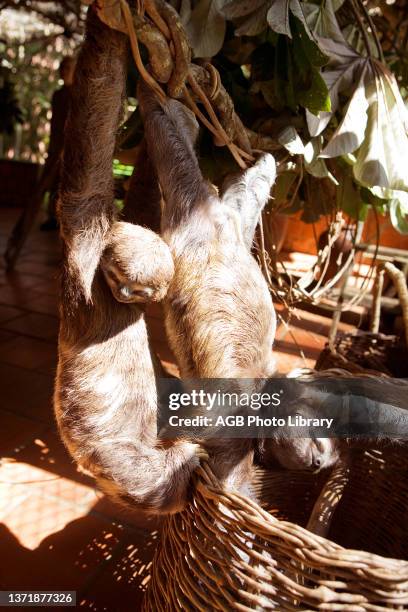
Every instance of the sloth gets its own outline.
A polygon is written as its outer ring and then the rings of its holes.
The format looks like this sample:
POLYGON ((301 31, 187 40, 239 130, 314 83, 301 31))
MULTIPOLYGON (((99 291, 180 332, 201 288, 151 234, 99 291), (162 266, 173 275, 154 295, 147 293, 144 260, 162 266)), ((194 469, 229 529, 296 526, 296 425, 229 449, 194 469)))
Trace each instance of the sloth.
MULTIPOLYGON (((269 198, 276 174, 275 161, 269 153, 261 155, 254 165, 224 186, 221 196, 202 176, 194 149, 199 127, 192 113, 177 100, 159 101, 151 89, 142 81, 138 87, 138 96, 149 154, 159 180, 164 201, 162 209, 161 232, 172 253, 175 264, 175 274, 165 298, 166 328, 170 344, 179 364, 182 378, 230 378, 229 391, 257 392, 275 371, 272 349, 276 326, 276 317, 268 286, 257 263, 251 253, 256 227, 262 210, 269 198)), ((292 469, 318 469, 333 465, 339 456, 330 442, 310 438, 294 439, 284 435, 267 440, 205 440, 205 446, 209 453, 213 469, 224 484, 252 497, 250 482, 253 476, 254 449, 268 462, 270 451, 282 466, 292 469)))
POLYGON ((95 477, 103 490, 117 501, 156 514, 180 511, 186 503, 190 478, 204 453, 200 446, 183 440, 163 445, 157 438, 156 418, 158 403, 156 380, 160 373, 150 350, 144 315, 144 303, 163 299, 173 277, 174 267, 170 250, 161 238, 150 230, 116 219, 112 173, 115 136, 120 120, 125 84, 125 65, 127 53, 127 36, 102 24, 91 7, 88 13, 86 37, 77 62, 70 112, 67 121, 59 204, 59 213, 64 255, 63 262, 60 316, 59 355, 54 397, 55 414, 62 440, 81 469, 95 477))
MULTIPOLYGON (((175 274, 168 290, 165 302, 166 326, 170 345, 178 361, 182 379, 203 378, 231 378, 228 390, 239 391, 241 379, 253 379, 253 391, 259 386, 259 380, 269 377, 274 371, 272 346, 275 334, 276 318, 269 290, 261 271, 251 252, 254 233, 262 210, 268 199, 276 172, 274 158, 269 154, 262 155, 253 166, 242 174, 225 189, 221 197, 202 176, 194 150, 198 127, 194 116, 177 100, 159 101, 145 83, 139 83, 138 98, 144 123, 147 147, 161 186, 164 201, 161 224, 161 235, 169 246, 175 262, 175 274)), ((249 495, 254 452, 254 441, 245 439, 224 441, 212 439, 204 442, 215 474, 228 486, 249 495)), ((242 381, 248 391, 248 383, 242 381)))

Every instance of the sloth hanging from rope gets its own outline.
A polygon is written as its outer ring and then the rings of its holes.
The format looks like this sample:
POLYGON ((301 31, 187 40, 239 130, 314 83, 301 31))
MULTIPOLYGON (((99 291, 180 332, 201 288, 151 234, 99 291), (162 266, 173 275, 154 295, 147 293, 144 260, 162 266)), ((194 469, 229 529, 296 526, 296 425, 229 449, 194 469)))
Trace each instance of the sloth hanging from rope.
MULTIPOLYGON (((176 512, 185 506, 191 474, 198 465, 203 452, 198 445, 181 441, 163 449, 157 441, 156 424, 157 402, 156 377, 160 375, 150 351, 144 315, 144 303, 164 298, 174 272, 172 257, 166 244, 153 232, 139 226, 116 220, 113 189, 112 164, 115 141, 124 97, 127 36, 102 24, 91 7, 88 13, 85 40, 77 62, 70 113, 67 122, 59 205, 60 223, 64 249, 59 357, 54 399, 55 412, 62 439, 78 464, 96 478, 102 489, 118 501, 156 513, 176 512)), ((157 197, 157 185, 152 184, 152 198, 157 197)))
MULTIPOLYGON (((275 178, 275 163, 272 155, 266 154, 229 186, 220 199, 213 187, 203 179, 194 150, 198 126, 193 114, 176 100, 159 101, 155 93, 141 81, 138 90, 138 97, 144 122, 149 154, 157 172, 163 195, 162 234, 172 253, 175 263, 175 275, 171 283, 165 304, 167 337, 179 363, 182 378, 220 378, 237 379, 228 386, 228 391, 238 391, 240 379, 260 379, 270 377, 275 369, 272 357, 272 346, 275 334, 276 318, 269 290, 261 271, 250 251, 256 226, 275 178)), ((250 495, 254 447, 252 439, 207 441, 211 464, 217 476, 228 486, 250 495)))
MULTIPOLYGON (((202 176, 194 149, 198 128, 194 115, 178 100, 164 99, 157 90, 141 79, 137 89, 149 155, 157 173, 164 200, 161 227, 163 237, 169 246, 175 261, 175 274, 165 300, 166 328, 170 344, 177 358, 182 378, 221 378, 236 379, 235 383, 229 382, 229 391, 259 391, 260 379, 270 377, 275 369, 272 351, 276 325, 276 318, 268 286, 251 252, 255 231, 276 176, 275 162, 271 154, 262 154, 253 166, 225 184, 221 198, 202 176), (252 379, 252 386, 240 388, 240 379, 252 379)), ((284 466, 301 469, 328 467, 338 459, 332 444, 310 438, 291 439, 283 434, 267 440, 207 440, 205 445, 214 471, 224 483, 250 495, 255 448, 264 459, 268 452, 284 466)), ((204 83, 202 67, 190 64, 188 81, 210 114, 214 116, 195 79, 195 75, 204 83)), ((214 134, 213 127, 197 108, 188 91, 184 88, 185 102, 214 134)), ((230 125, 241 125, 230 105, 229 110, 230 125)), ((222 98, 230 100, 225 91, 222 98)))
MULTIPOLYGON (((167 308, 167 328, 183 374, 205 377, 268 377, 273 371, 271 352, 275 331, 275 313, 265 280, 250 252, 254 231, 276 173, 273 157, 264 155, 225 191, 221 199, 203 179, 193 149, 197 129, 195 119, 178 101, 158 102, 142 84, 140 94, 150 156, 160 180, 165 203, 162 230, 168 244, 148 229, 116 219, 113 193, 112 160, 125 86, 126 36, 102 24, 91 7, 88 13, 86 38, 77 65, 70 113, 67 122, 59 207, 64 252, 59 359, 54 400, 57 422, 64 442, 79 465, 94 476, 105 491, 119 501, 155 513, 174 512, 184 508, 193 471, 207 455, 201 446, 183 440, 163 447, 157 439, 157 377, 161 375, 149 348, 144 312, 145 302, 162 300, 170 286, 167 308)), ((220 478, 230 486, 248 492, 254 449, 254 441, 230 442, 230 452, 215 441, 210 447, 213 465, 220 478)), ((160 198, 155 171, 151 172, 150 192, 143 184, 144 193, 154 207, 160 198)))

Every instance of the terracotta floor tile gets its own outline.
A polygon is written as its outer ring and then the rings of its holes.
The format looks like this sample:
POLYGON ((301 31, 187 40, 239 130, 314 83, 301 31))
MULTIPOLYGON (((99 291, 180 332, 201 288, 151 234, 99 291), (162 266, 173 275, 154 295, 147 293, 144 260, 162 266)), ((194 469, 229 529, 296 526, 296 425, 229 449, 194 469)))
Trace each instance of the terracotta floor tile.
POLYGON ((53 377, 7 364, 1 362, 0 367, 0 383, 2 391, 1 406, 8 411, 37 420, 48 423, 53 421, 53 415, 51 405, 51 400, 53 389, 53 377))
POLYGON ((0 343, 2 343, 9 340, 14 338, 16 336, 11 332, 10 332, 0 329, 0 343))
POLYGON ((32 311, 51 315, 57 317, 59 316, 59 301, 58 296, 42 293, 37 296, 38 297, 33 297, 27 305, 31 312, 32 311))
MULTIPOLYGON (((331 328, 332 320, 331 316, 327 317, 318 314, 305 311, 296 308, 290 320, 291 327, 298 329, 303 329, 323 336, 327 338, 331 328)), ((345 323, 341 323, 341 329, 351 331, 354 327, 345 323)))
POLYGON ((30 298, 30 292, 28 288, 14 287, 7 284, 0 287, 0 304, 6 304, 15 306, 19 305, 24 306, 30 298))
POLYGON ((16 333, 48 340, 53 340, 57 338, 59 323, 57 318, 47 315, 36 313, 27 313, 2 325, 2 328, 16 333))
POLYGON ((274 347, 284 349, 288 348, 292 352, 300 352, 301 349, 306 354, 309 352, 314 354, 321 351, 327 341, 327 337, 314 332, 297 327, 291 325, 289 328, 283 328, 279 329, 275 340, 274 347))
POLYGON ((57 499, 33 495, 4 518, 0 528, 0 585, 2 589, 16 589, 20 588, 37 590, 46 589, 79 590, 92 578, 100 564, 109 561, 123 534, 123 529, 98 517, 87 515, 84 510, 57 499))
POLYGON ((29 275, 34 277, 38 277, 43 280, 47 280, 49 277, 55 273, 55 267, 37 263, 33 262, 29 260, 19 260, 16 264, 16 270, 20 273, 25 275, 29 275))
MULTIPOLYGON (((292 332, 297 344, 303 349, 305 353, 309 351, 316 351, 320 352, 324 347, 327 341, 327 336, 307 330, 297 328, 293 328, 292 332)), ((288 340, 287 336, 284 340, 288 340)))
POLYGON ((35 285, 35 289, 43 294, 50 295, 58 296, 60 289, 60 283, 59 272, 55 272, 54 278, 49 278, 47 281, 39 279, 37 284, 35 285))
POLYGON ((30 275, 26 274, 22 274, 16 270, 11 272, 7 272, 5 279, 7 286, 19 291, 23 292, 35 289, 37 285, 41 282, 41 279, 35 276, 30 275))
POLYGON ((34 481, 44 479, 44 486, 40 483, 31 485, 31 488, 42 488, 46 494, 62 498, 73 503, 80 504, 91 501, 93 506, 92 511, 104 516, 108 520, 116 519, 120 522, 132 527, 141 528, 158 528, 161 521, 138 511, 132 512, 117 505, 110 501, 97 488, 94 480, 78 471, 75 464, 60 440, 58 434, 48 429, 40 433, 21 449, 12 454, 11 458, 18 463, 11 463, 6 466, 8 476, 1 476, 0 480, 19 482, 27 480, 34 481), (27 468, 23 466, 28 466, 32 470, 37 470, 38 474, 26 477, 20 472, 27 468), (47 475, 40 477, 40 471, 47 475))
POLYGON ((294 356, 299 359, 305 358, 306 359, 311 360, 314 364, 320 353, 322 349, 318 347, 305 347, 304 345, 298 346, 290 341, 277 341, 274 346, 275 351, 275 355, 277 362, 278 369, 280 369, 279 359, 276 355, 279 354, 288 354, 294 356))
MULTIPOLYGON (((7 505, 17 497, 35 495, 50 498, 58 498, 76 506, 80 506, 88 512, 94 505, 98 501, 93 488, 71 479, 65 478, 52 471, 36 467, 20 460, 18 454, 4 460, 0 466, 0 495, 1 499, 0 506, 0 519, 8 513, 7 505)), ((41 440, 41 434, 38 434, 37 442, 41 440)), ((47 448, 43 447, 44 452, 50 452, 47 448)))
POLYGON ((51 374, 55 371, 57 356, 57 346, 53 343, 46 342, 25 336, 16 336, 11 340, 0 345, 0 362, 2 362, 34 370, 44 371, 51 374))
POLYGON ((124 542, 120 546, 120 551, 116 553, 113 559, 88 587, 83 594, 80 601, 81 608, 97 611, 133 612, 141 609, 143 596, 149 581, 149 573, 151 562, 157 543, 158 534, 146 532, 145 534, 133 534, 124 542))
MULTIPOLYGON (((13 454, 13 458, 21 463, 25 463, 30 465, 53 473, 59 476, 79 483, 94 490, 95 484, 93 479, 79 472, 74 462, 62 442, 55 428, 44 431, 23 448, 17 452, 13 454)), ((94 494, 94 503, 97 503, 98 499, 94 494)))
MULTIPOLYGON (((8 453, 12 452, 21 445, 30 443, 32 439, 37 437, 44 429, 46 425, 12 413, 0 409, 0 457, 4 457, 8 453)), ((1 463, 0 466, 1 471, 1 463)))
POLYGON ((287 353, 276 351, 274 354, 276 359, 277 367, 277 373, 282 374, 286 374, 296 368, 308 368, 313 369, 315 363, 315 359, 303 358, 299 355, 287 353))
POLYGON ((16 308, 12 306, 0 305, 0 324, 1 324, 22 315, 22 310, 18 308, 16 308))
POLYGON ((20 262, 28 262, 38 264, 40 265, 53 266, 57 267, 61 262, 61 255, 58 248, 54 245, 53 249, 49 249, 42 251, 33 251, 23 254, 20 258, 20 262))

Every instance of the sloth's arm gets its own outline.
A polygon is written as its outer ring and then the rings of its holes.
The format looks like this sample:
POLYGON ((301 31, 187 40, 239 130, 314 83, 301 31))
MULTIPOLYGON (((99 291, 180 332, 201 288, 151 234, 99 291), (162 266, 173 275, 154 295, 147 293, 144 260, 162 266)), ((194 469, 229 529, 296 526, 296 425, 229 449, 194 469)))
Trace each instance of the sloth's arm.
POLYGON ((125 35, 111 29, 102 23, 91 8, 88 12, 86 38, 78 58, 71 97, 71 104, 65 128, 65 140, 61 180, 59 212, 62 236, 65 244, 66 268, 69 277, 75 284, 80 295, 90 300, 92 283, 114 214, 114 200, 112 164, 116 133, 120 119, 125 86, 125 68, 127 39, 125 35))
POLYGON ((162 225, 163 229, 176 227, 187 219, 197 206, 204 204, 212 195, 211 189, 202 176, 194 149, 194 145, 198 131, 198 126, 192 113, 182 104, 175 100, 168 100, 163 103, 159 101, 152 90, 144 83, 140 81, 138 89, 138 96, 145 129, 145 136, 147 143, 150 157, 156 169, 165 201, 165 208, 163 212, 162 225))

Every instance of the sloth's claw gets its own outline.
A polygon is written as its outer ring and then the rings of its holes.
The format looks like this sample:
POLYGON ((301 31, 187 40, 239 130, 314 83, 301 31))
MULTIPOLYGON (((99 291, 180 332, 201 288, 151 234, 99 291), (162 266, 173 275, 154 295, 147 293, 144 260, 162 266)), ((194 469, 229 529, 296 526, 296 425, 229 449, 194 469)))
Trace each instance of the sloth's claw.
POLYGON ((205 448, 203 447, 199 444, 194 444, 195 450, 194 452, 196 457, 200 460, 200 463, 204 461, 208 461, 209 457, 209 455, 205 448))

